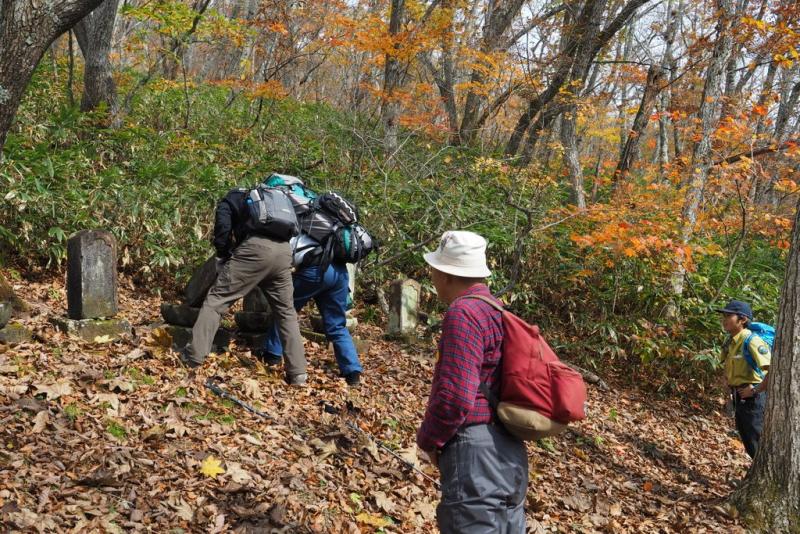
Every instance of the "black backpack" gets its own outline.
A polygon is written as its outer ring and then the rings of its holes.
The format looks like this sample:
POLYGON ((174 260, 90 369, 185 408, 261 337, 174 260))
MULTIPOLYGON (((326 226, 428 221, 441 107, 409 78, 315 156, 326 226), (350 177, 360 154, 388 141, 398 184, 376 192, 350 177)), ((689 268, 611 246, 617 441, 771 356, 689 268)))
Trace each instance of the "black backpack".
POLYGON ((332 248, 332 258, 337 261, 347 263, 357 263, 363 259, 373 251, 376 247, 375 242, 363 226, 357 223, 350 225, 345 225, 338 227, 330 239, 333 241, 332 248))
POLYGON ((299 226, 297 217, 291 200, 285 191, 279 188, 274 188, 261 184, 248 191, 245 201, 247 206, 248 217, 245 223, 245 229, 248 234, 264 235, 282 241, 288 241, 299 233, 299 226))

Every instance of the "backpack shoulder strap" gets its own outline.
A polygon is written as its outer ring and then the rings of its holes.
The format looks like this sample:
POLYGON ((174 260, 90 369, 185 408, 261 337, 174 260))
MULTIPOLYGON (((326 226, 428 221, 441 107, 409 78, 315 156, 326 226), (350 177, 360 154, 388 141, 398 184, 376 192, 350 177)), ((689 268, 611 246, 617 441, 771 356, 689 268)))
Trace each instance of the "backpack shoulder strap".
POLYGON ((743 356, 746 361, 753 371, 762 379, 764 378, 764 374, 762 369, 760 367, 755 361, 751 353, 749 345, 753 338, 756 334, 751 332, 745 339, 743 343, 743 356))
POLYGON ((480 300, 488 304, 499 311, 504 311, 504 307, 499 303, 489 298, 484 295, 466 295, 459 298, 480 300))

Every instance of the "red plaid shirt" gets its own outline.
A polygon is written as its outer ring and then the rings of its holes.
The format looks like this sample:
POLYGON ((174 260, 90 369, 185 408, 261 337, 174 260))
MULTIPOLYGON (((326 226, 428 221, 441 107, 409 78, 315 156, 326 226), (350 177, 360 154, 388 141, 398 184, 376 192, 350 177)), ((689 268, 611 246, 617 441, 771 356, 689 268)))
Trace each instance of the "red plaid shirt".
POLYGON ((500 312, 481 300, 461 298, 466 295, 491 295, 486 285, 478 284, 471 287, 451 303, 443 318, 438 360, 435 367, 431 392, 423 421, 417 433, 417 444, 420 449, 429 451, 443 447, 462 426, 491 422, 492 410, 488 401, 479 389, 480 382, 485 382, 493 392, 499 376, 499 364, 503 336, 502 317, 500 312))

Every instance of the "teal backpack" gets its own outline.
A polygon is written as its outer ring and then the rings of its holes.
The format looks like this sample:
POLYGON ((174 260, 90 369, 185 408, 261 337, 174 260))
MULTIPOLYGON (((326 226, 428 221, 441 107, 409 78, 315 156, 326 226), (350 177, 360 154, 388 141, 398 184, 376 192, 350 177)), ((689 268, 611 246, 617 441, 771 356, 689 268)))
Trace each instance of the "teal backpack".
POLYGON ((752 333, 744 340, 743 347, 743 356, 748 364, 762 380, 765 375, 762 369, 756 363, 751 353, 749 346, 750 342, 754 336, 757 336, 767 343, 771 352, 773 347, 776 332, 774 327, 765 323, 751 322, 748 328, 752 333))

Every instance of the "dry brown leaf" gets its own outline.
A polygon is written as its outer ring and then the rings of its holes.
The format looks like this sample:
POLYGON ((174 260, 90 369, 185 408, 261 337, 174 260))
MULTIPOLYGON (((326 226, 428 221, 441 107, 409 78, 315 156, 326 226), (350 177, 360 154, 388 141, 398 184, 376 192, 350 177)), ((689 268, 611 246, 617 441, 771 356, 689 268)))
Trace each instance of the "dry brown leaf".
POLYGON ((44 393, 50 401, 51 400, 56 399, 62 396, 73 394, 73 391, 69 381, 63 380, 58 382, 47 384, 34 384, 38 394, 44 393))
POLYGON ((245 484, 251 481, 252 479, 251 475, 246 471, 242 469, 240 464, 235 462, 226 462, 226 473, 230 478, 234 482, 240 484, 245 484))
POLYGON ((46 410, 42 410, 35 415, 34 421, 34 425, 32 429, 32 433, 41 433, 45 429, 50 418, 50 413, 46 410))

